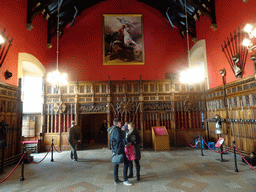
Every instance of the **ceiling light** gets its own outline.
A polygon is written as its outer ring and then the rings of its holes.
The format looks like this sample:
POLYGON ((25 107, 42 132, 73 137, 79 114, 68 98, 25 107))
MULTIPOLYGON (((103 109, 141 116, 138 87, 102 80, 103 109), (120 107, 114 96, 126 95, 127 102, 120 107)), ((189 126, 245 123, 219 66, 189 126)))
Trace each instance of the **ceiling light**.
POLYGON ((59 0, 58 1, 58 6, 57 23, 57 52, 56 69, 57 67, 56 71, 51 72, 48 74, 47 81, 54 86, 54 88, 58 91, 63 85, 67 85, 68 83, 67 78, 67 74, 65 73, 60 73, 59 69, 58 71, 59 57, 59 18, 60 12, 59 14, 60 6, 59 0))

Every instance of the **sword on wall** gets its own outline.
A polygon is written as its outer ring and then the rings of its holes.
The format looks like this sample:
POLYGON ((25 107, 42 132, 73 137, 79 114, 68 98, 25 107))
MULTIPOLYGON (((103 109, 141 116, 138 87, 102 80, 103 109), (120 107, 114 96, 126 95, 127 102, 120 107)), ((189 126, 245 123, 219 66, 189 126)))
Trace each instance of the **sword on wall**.
POLYGON ((233 117, 232 110, 232 106, 230 103, 230 117, 231 127, 232 133, 231 134, 233 137, 233 141, 235 141, 234 133, 233 122, 233 117))

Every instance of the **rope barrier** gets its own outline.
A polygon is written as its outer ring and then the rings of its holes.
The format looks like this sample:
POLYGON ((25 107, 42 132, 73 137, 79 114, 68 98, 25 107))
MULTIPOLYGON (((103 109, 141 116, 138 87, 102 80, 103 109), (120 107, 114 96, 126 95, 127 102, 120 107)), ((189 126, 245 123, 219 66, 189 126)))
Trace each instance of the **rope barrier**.
POLYGON ((38 164, 42 162, 46 157, 49 153, 51 148, 51 145, 47 153, 44 157, 43 159, 38 162, 30 161, 32 160, 28 159, 26 155, 25 156, 28 161, 34 164, 38 164))
POLYGON ((190 146, 194 148, 195 147, 198 145, 199 141, 199 138, 197 141, 195 145, 191 145, 185 131, 183 127, 181 129, 184 131, 186 139, 190 146))
POLYGON ((65 150, 68 145, 68 138, 67 141, 66 145, 62 150, 58 151, 54 144, 53 145, 54 149, 59 153, 63 152, 64 150, 64 148, 65 150))
POLYGON ((253 166, 248 163, 248 162, 243 156, 239 150, 238 150, 236 146, 235 147, 236 149, 240 155, 244 160, 252 169, 256 171, 255 167, 254 169, 253 166))
MULTIPOLYGON (((213 152, 220 153, 224 153, 228 151, 232 148, 234 147, 232 146, 227 149, 227 150, 220 152, 216 151, 209 147, 209 146, 203 138, 202 138, 204 142, 207 146, 207 147, 213 151, 213 152)), ((238 150, 236 146, 235 147, 236 149, 245 162, 254 170, 256 171, 256 169, 249 163, 248 162, 243 156, 239 150, 238 150)), ((195 146, 191 145, 188 140, 188 138, 185 131, 183 127, 181 129, 184 131, 185 135, 187 141, 191 147, 195 147, 199 142, 199 138, 195 146)))
POLYGON ((62 151, 58 151, 56 147, 54 146, 56 145, 53 145, 54 149, 59 153, 63 152, 62 151))
POLYGON ((1 183, 2 183, 15 171, 18 166, 25 155, 24 153, 18 163, 8 176, 6 177, 1 181, 0 182, 1 183))
POLYGON ((204 142, 207 146, 207 147, 213 151, 213 152, 221 154, 221 153, 225 153, 230 150, 233 146, 232 146, 225 151, 220 152, 216 151, 209 147, 209 146, 203 138, 202 138, 204 142))

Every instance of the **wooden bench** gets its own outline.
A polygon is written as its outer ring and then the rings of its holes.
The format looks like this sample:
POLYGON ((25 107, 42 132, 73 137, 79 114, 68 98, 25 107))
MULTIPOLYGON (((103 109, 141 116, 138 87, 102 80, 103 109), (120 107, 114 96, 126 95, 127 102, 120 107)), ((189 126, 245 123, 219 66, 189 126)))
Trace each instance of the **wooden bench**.
POLYGON ((34 141, 22 141, 22 143, 26 148, 28 150, 32 152, 33 153, 38 153, 38 140, 34 141))

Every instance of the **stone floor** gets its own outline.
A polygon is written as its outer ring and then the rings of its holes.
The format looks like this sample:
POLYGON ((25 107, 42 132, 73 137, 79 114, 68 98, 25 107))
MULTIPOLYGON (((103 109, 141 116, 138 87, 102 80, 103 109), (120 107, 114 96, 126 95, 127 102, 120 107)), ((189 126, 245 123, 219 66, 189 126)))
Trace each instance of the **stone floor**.
MULTIPOLYGON (((234 172, 234 159, 233 154, 228 153, 222 156, 228 162, 219 162, 220 155, 209 150, 204 150, 204 156, 201 156, 200 149, 188 148, 172 148, 171 151, 163 152, 157 152, 150 150, 142 150, 141 169, 141 181, 137 182, 136 178, 129 179, 133 184, 132 186, 114 185, 113 174, 113 165, 110 161, 111 153, 107 148, 95 147, 92 149, 78 151, 79 161, 77 162, 70 160, 70 152, 66 151, 60 153, 54 152, 54 162, 50 162, 51 158, 49 154, 42 163, 36 164, 25 164, 25 180, 20 182, 21 170, 21 165, 16 170, 7 180, 0 184, 0 192, 13 192, 18 191, 25 192, 29 191, 34 192, 49 192, 53 191, 58 192, 81 192, 85 191, 110 192, 119 192, 123 191, 136 192, 150 191, 159 192, 168 191, 179 192, 183 191, 190 192, 256 192, 256 172, 246 164, 242 162, 241 157, 238 155, 238 168, 239 172, 234 172)), ((46 153, 32 154, 34 157, 34 161, 38 161, 42 159, 46 153)), ((10 173, 14 166, 5 169, 4 173, 0 177, 0 181, 10 173)), ((119 171, 120 179, 122 179, 122 170, 123 166, 120 166, 119 171)))

